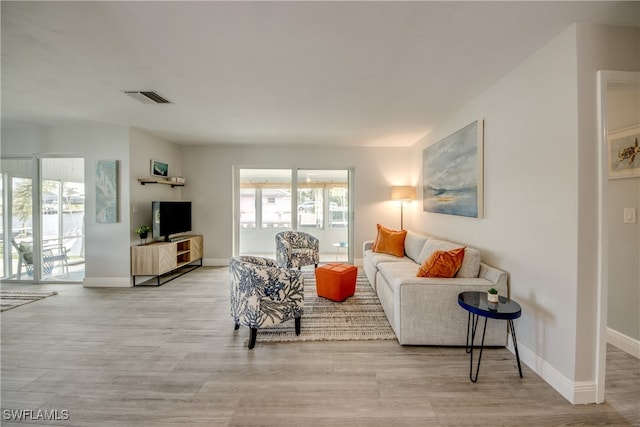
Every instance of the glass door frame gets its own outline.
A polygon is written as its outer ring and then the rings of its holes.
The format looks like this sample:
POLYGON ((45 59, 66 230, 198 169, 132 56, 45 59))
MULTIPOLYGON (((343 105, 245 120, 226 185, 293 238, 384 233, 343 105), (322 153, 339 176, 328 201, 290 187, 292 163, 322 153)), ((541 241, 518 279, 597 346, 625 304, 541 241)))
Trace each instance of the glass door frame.
POLYGON ((0 160, 31 160, 31 177, 23 177, 32 180, 31 203, 32 208, 31 212, 33 267, 33 275, 27 279, 11 278, 16 274, 12 269, 12 259, 14 251, 11 241, 13 237, 13 193, 12 176, 7 175, 4 171, 0 171, 3 181, 3 203, 4 211, 2 215, 3 236, 2 240, 4 259, 2 260, 5 277, 9 268, 11 268, 11 275, 2 279, 3 282, 14 283, 46 284, 57 283, 82 283, 82 281, 60 280, 43 280, 42 274, 43 260, 43 234, 42 223, 43 219, 42 200, 42 161, 46 159, 59 158, 85 158, 81 155, 67 154, 37 154, 35 155, 1 155, 0 160))
MULTIPOLYGON (((4 259, 3 260, 4 265, 3 269, 5 277, 10 270, 11 275, 2 279, 7 282, 28 283, 41 283, 41 256, 33 256, 32 264, 33 266, 33 274, 32 278, 24 279, 12 278, 15 273, 12 269, 14 249, 12 244, 13 234, 13 179, 17 177, 13 175, 7 175, 4 171, 0 171, 3 181, 3 198, 4 212, 2 213, 3 229, 3 239, 2 239, 4 259)), ((42 245, 39 231, 41 227, 41 219, 40 215, 34 215, 41 209, 40 194, 40 177, 39 158, 36 156, 14 155, 2 155, 1 160, 23 160, 31 162, 31 175, 28 177, 19 177, 25 179, 31 179, 31 216, 32 238, 32 254, 41 254, 42 245)))

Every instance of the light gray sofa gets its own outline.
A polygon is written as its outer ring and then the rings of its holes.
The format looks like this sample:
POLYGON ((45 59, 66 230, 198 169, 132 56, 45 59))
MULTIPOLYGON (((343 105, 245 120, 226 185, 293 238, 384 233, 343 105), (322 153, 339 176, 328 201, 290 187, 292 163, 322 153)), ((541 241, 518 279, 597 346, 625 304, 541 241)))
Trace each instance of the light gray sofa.
MULTIPOLYGON (((408 231, 404 244, 404 258, 371 251, 374 241, 365 241, 363 247, 363 266, 367 277, 376 292, 388 319, 401 345, 428 345, 461 346, 466 345, 468 312, 458 305, 457 298, 459 293, 465 291, 480 291, 485 292, 492 287, 496 288, 501 296, 508 296, 507 276, 505 272, 481 262, 480 253, 477 249, 467 247, 461 267, 453 279, 416 277, 417 270, 434 250, 449 250, 466 246, 433 238, 408 231)), ((488 319, 485 341, 486 346, 505 346, 507 342, 507 321, 488 319)), ((484 321, 482 317, 479 322, 476 343, 480 342, 484 321)))

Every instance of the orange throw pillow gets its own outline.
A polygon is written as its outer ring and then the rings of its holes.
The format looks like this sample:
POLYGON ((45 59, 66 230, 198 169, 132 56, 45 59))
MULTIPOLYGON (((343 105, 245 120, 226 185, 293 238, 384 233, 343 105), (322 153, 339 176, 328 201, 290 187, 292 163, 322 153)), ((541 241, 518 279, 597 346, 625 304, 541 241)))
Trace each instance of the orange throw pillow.
POLYGON ((399 257, 404 257, 404 243, 407 233, 406 229, 401 231, 389 229, 377 223, 378 233, 375 242, 372 248, 373 252, 389 254, 399 257))
POLYGON ((464 258, 464 247, 447 251, 438 250, 433 252, 425 261, 418 271, 416 277, 449 278, 453 278, 461 266, 464 258))

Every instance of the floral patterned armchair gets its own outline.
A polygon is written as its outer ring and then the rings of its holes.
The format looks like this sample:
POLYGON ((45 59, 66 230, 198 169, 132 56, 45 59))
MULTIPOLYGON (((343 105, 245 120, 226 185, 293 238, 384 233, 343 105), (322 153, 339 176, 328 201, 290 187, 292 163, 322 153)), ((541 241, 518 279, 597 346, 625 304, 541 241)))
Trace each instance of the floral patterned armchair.
POLYGON ((276 243, 276 256, 277 262, 280 267, 291 269, 297 267, 299 271, 302 266, 313 264, 317 269, 319 261, 319 240, 315 237, 307 233, 296 231, 284 231, 275 235, 276 243))
POLYGON ((255 346, 257 329, 281 323, 294 318, 296 335, 300 335, 301 319, 304 303, 304 279, 301 272, 278 267, 275 260, 250 256, 239 256, 231 259, 229 271, 230 277, 231 305, 231 314, 234 319, 236 331, 241 325, 250 327, 249 350, 255 346))

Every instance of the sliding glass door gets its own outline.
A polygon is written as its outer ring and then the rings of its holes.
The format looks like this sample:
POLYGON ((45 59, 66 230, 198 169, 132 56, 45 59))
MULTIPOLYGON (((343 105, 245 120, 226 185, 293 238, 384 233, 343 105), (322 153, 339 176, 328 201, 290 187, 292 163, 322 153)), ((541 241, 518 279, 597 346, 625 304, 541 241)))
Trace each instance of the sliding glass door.
POLYGON ((82 280, 84 276, 84 215, 85 211, 84 162, 83 158, 43 158, 40 163, 41 171, 40 189, 41 207, 40 211, 41 221, 41 244, 42 262, 41 277, 43 281, 56 281, 60 280, 71 281, 82 280))
POLYGON ((275 235, 280 231, 292 229, 292 171, 288 169, 240 169, 238 177, 239 185, 239 191, 237 203, 239 215, 236 227, 239 239, 237 247, 240 255, 254 255, 275 258, 275 235))
POLYGON ((1 276, 3 280, 13 280, 31 282, 64 281, 81 281, 84 277, 84 161, 80 158, 3 158, 1 162, 0 179, 2 198, 1 220, 2 226, 2 265, 1 276))
POLYGON ((297 170, 297 229, 316 236, 320 241, 321 262, 349 261, 349 214, 350 210, 349 185, 349 170, 301 170, 297 170))
POLYGON ((237 168, 235 176, 237 190, 235 200, 235 234, 234 255, 254 255, 275 258, 275 236, 278 232, 286 230, 297 230, 304 231, 317 237, 320 241, 321 262, 352 261, 349 248, 351 208, 350 195, 351 170, 295 169, 269 169, 237 168))
POLYGON ((14 159, 2 159, 1 163, 0 172, 2 179, 2 251, 3 264, 2 271, 2 279, 11 279, 32 281, 34 276, 34 267, 40 262, 36 259, 35 264, 33 258, 33 237, 34 219, 32 214, 33 210, 33 187, 34 161, 29 158, 18 158, 14 159))

